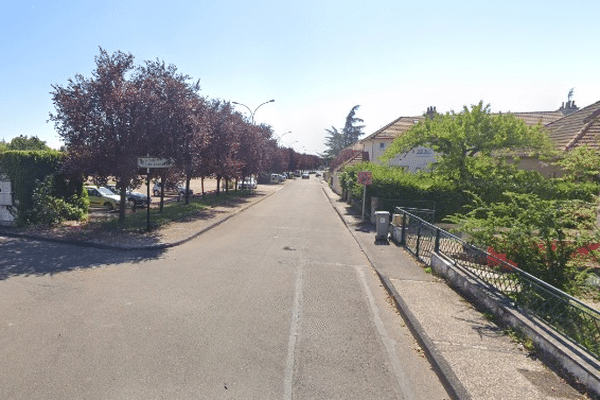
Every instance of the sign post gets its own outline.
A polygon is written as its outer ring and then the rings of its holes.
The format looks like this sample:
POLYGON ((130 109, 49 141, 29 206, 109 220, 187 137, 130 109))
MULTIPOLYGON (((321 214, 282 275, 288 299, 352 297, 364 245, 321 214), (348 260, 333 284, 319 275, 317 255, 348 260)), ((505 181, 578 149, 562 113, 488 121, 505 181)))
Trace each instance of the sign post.
POLYGON ((162 169, 172 167, 174 164, 173 160, 147 156, 148 157, 138 157, 138 166, 141 170, 146 169, 147 179, 147 231, 150 232, 150 187, 151 169, 162 169))
POLYGON ((363 191, 362 208, 362 213, 361 217, 364 221, 365 210, 366 196, 366 191, 367 185, 371 185, 372 183, 372 173, 369 171, 359 171, 358 174, 357 179, 357 183, 363 185, 364 187, 363 191))

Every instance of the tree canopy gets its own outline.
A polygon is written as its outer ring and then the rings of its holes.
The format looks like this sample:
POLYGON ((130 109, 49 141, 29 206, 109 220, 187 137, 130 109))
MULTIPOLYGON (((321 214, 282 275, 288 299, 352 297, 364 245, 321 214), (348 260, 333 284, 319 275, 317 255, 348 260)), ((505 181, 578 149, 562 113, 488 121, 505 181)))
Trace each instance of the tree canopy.
POLYGON ((27 135, 20 135, 15 137, 8 143, 3 140, 0 143, 0 151, 15 150, 51 150, 50 146, 47 146, 46 142, 41 140, 35 136, 28 137, 27 135))
POLYGON ((436 161, 432 166, 433 169, 460 184, 468 180, 480 162, 500 162, 508 156, 514 156, 523 152, 546 151, 550 149, 550 142, 540 124, 530 127, 512 114, 491 114, 490 104, 484 106, 483 101, 469 108, 465 105, 460 113, 451 112, 444 114, 436 114, 432 117, 427 116, 392 143, 388 148, 382 158, 388 160, 400 154, 404 154, 416 147, 429 147, 438 154, 436 161))
POLYGON ((330 159, 334 159, 342 150, 358 141, 360 136, 364 134, 363 130, 365 125, 358 125, 363 122, 363 119, 356 117, 356 112, 360 106, 356 104, 350 111, 346 118, 344 127, 340 130, 332 126, 331 129, 326 129, 327 135, 325 143, 327 148, 325 151, 325 156, 330 159))
POLYGON ((256 126, 234 110, 229 102, 216 99, 209 100, 199 94, 200 88, 199 82, 194 83, 189 76, 179 73, 176 67, 160 61, 146 61, 140 66, 135 66, 133 55, 120 51, 110 54, 100 47, 100 54, 95 57, 96 66, 90 78, 78 74, 65 85, 54 85, 52 94, 56 112, 49 115, 64 142, 68 155, 64 170, 74 175, 92 178, 96 183, 104 183, 107 179, 114 178, 121 193, 120 221, 125 219, 125 189, 130 186, 136 187, 141 181, 137 165, 137 158, 147 156, 174 159, 175 170, 164 174, 186 180, 188 186, 190 178, 214 177, 227 180, 258 173, 263 170, 283 171, 289 164, 288 153, 278 146, 269 125, 256 126))
POLYGON ((568 151, 556 163, 556 165, 560 166, 565 173, 565 178, 577 182, 598 181, 600 176, 600 153, 597 147, 594 147, 590 145, 582 145, 568 151))

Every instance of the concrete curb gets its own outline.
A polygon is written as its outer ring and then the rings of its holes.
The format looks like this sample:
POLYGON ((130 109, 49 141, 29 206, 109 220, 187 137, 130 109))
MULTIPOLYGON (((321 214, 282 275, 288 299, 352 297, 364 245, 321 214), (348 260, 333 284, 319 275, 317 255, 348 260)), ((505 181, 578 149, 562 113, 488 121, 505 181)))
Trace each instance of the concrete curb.
POLYGON ((536 352, 547 365, 557 370, 561 375, 565 375, 577 385, 582 385, 588 393, 596 398, 600 398, 600 363, 582 349, 559 334, 544 322, 516 307, 502 297, 498 296, 475 277, 471 276, 442 257, 433 253, 431 267, 437 275, 444 277, 446 282, 464 297, 479 308, 484 309, 494 315, 501 321, 502 325, 511 327, 516 330, 522 332, 534 342, 536 348, 536 352))
POLYGON ((31 240, 65 244, 82 247, 122 251, 155 251, 162 250, 183 244, 191 240, 223 223, 232 217, 248 209, 274 194, 283 188, 278 189, 265 195, 260 199, 225 216, 194 233, 180 240, 172 242, 141 246, 121 246, 114 244, 97 243, 88 241, 82 241, 38 236, 34 235, 11 232, 0 227, 0 235, 17 238, 31 240))
POLYGON ((331 205, 345 225, 369 261, 389 295, 393 298, 397 308, 417 341, 424 351, 427 358, 450 397, 454 400, 471 400, 471 397, 452 369, 447 361, 437 349, 418 321, 412 313, 404 300, 397 291, 389 279, 378 270, 375 260, 369 252, 361 243, 359 239, 350 227, 348 222, 334 204, 332 199, 323 187, 323 192, 328 199, 331 205))

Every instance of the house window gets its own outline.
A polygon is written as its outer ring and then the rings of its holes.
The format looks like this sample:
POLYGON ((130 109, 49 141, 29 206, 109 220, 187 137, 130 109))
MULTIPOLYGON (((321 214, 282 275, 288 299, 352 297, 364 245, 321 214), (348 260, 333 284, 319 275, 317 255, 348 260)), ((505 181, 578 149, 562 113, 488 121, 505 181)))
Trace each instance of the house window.
POLYGON ((386 149, 385 148, 385 143, 380 143, 379 146, 380 150, 386 149))

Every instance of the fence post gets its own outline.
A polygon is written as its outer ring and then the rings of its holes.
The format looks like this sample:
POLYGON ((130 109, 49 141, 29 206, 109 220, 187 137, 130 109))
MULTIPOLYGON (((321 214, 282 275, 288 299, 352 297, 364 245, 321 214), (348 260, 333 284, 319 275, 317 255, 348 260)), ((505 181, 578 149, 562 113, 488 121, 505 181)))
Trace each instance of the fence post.
POLYGON ((405 238, 406 230, 406 212, 405 210, 401 210, 402 212, 402 219, 401 238, 401 242, 400 240, 401 245, 405 246, 406 244, 405 238))
POLYGON ((418 224, 417 233, 417 237, 415 254, 417 259, 419 259, 420 240, 421 238, 421 223, 418 224))
POLYGON ((439 253, 440 240, 441 232, 439 228, 436 228, 436 235, 435 240, 434 251, 435 253, 439 253))

